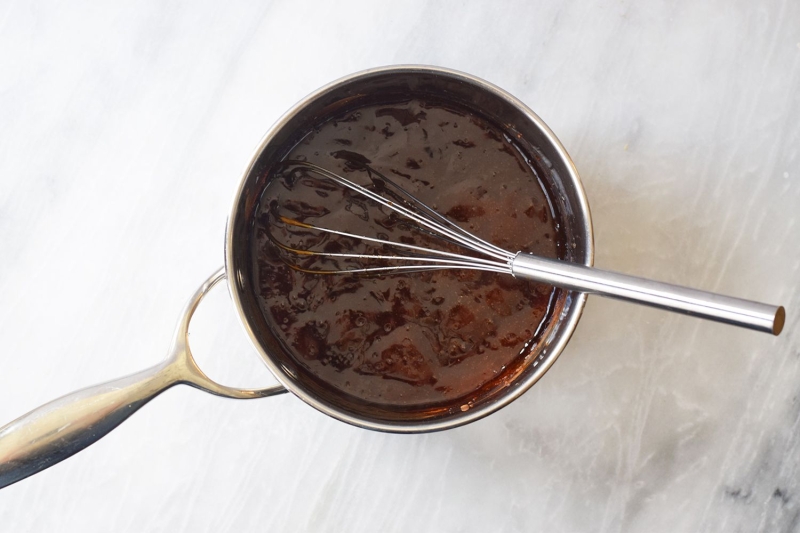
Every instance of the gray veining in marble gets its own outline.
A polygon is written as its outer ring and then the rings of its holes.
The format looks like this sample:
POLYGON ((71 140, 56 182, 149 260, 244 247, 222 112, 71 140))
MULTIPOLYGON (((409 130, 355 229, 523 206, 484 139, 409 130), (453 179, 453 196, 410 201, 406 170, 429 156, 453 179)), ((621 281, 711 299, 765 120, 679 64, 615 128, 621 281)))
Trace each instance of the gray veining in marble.
MULTIPOLYGON (((510 91, 535 109, 563 141, 583 178, 595 221, 598 266, 784 305, 788 311, 786 330, 779 338, 591 297, 574 339, 546 377, 513 405, 477 423, 448 432, 411 436, 372 433, 335 422, 290 396, 247 402, 223 400, 187 388, 168 391, 94 446, 50 470, 0 492, 0 531, 464 531, 727 531, 800 531, 800 157, 800 2, 660 1, 406 2, 32 2, 9 0, 0 6, 0 424, 70 390, 145 368, 162 358, 182 303, 221 262, 225 220, 240 173, 265 129, 300 97, 335 78, 364 68, 395 63, 433 63, 473 73, 510 91)), ((191 340, 202 365, 221 380, 251 386, 271 380, 244 338, 223 290, 200 309, 191 340)))

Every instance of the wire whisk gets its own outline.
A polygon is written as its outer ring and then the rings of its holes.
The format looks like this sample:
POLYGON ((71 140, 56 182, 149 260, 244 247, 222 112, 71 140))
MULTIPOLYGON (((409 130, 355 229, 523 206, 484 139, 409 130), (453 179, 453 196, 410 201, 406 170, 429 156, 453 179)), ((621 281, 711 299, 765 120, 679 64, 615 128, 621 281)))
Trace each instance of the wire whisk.
POLYGON ((399 216, 406 228, 430 240, 437 240, 445 245, 446 251, 413 243, 392 241, 379 235, 372 236, 352 233, 309 223, 282 215, 275 205, 270 211, 270 225, 323 235, 330 235, 379 246, 376 250, 363 253, 335 250, 316 251, 307 246, 293 246, 280 241, 268 227, 267 233, 270 240, 281 253, 280 257, 290 268, 309 274, 386 275, 447 269, 467 269, 505 274, 566 289, 596 294, 726 323, 778 335, 786 322, 784 308, 593 268, 585 265, 540 257, 522 252, 511 252, 475 236, 428 206, 395 182, 374 169, 363 165, 372 183, 368 188, 311 162, 284 161, 285 168, 292 168, 318 176, 382 206, 399 216), (307 266, 303 259, 355 261, 359 263, 349 268, 321 268, 316 261, 307 266))

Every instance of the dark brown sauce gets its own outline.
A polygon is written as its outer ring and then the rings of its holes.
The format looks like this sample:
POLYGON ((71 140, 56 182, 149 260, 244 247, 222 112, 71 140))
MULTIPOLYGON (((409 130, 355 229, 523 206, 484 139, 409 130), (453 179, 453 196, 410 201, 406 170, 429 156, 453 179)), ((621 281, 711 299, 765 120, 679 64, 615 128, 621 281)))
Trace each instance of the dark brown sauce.
MULTIPOLYGON (((262 313, 287 352, 312 379, 350 397, 374 405, 411 409, 455 405, 511 372, 518 362, 536 349, 539 333, 551 318, 556 291, 550 286, 518 281, 509 275, 463 270, 451 270, 374 277, 308 274, 289 269, 267 237, 269 231, 278 241, 297 248, 331 252, 352 251, 386 253, 378 244, 302 231, 275 223, 275 214, 342 231, 442 249, 440 242, 411 230, 398 215, 328 181, 296 171, 274 172, 260 198, 253 236, 254 280, 262 313)), ((287 148, 286 160, 308 161, 366 185, 375 186, 365 166, 385 175, 466 230, 511 252, 524 251, 547 257, 560 257, 563 239, 556 214, 537 173, 543 172, 499 128, 466 109, 413 99, 405 102, 366 106, 348 112, 309 131, 296 146, 287 148)), ((295 260, 304 268, 347 268, 347 260, 302 258, 295 260)))

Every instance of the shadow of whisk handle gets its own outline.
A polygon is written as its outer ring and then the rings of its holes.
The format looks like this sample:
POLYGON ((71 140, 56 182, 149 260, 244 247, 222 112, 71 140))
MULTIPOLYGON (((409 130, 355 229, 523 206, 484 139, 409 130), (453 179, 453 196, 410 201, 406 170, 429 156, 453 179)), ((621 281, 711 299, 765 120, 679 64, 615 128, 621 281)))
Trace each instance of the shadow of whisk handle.
POLYGON ((558 260, 546 259, 519 252, 510 264, 514 277, 545 283, 566 289, 575 290, 628 301, 778 335, 782 330, 785 320, 785 311, 783 307, 755 302, 603 270, 558 260))

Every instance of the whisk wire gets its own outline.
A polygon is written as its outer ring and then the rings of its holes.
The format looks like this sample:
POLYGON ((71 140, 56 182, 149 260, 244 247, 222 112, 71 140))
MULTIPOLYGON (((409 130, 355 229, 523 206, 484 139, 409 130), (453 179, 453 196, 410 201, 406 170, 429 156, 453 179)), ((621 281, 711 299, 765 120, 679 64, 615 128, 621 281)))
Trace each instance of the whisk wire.
POLYGON ((417 198, 404 188, 383 174, 374 169, 368 167, 367 172, 378 176, 380 180, 392 186, 396 192, 406 197, 407 201, 436 221, 466 238, 481 244, 486 249, 493 250, 499 254, 505 256, 510 261, 515 255, 468 232, 439 213, 417 198))
MULTIPOLYGON (((286 163, 302 166, 368 198, 434 231, 445 235, 452 239, 465 248, 509 263, 514 258, 515 254, 488 244, 465 231, 445 219, 449 227, 444 225, 398 203, 387 199, 354 182, 314 164, 302 161, 290 161, 286 163)), ((381 179, 393 184, 395 188, 401 191, 417 204, 427 207, 398 185, 383 177, 381 179)), ((469 256, 461 256, 467 260, 469 256)))
POLYGON ((430 255, 405 255, 399 256, 387 255, 321 252, 309 250, 301 250, 290 247, 278 241, 270 231, 268 236, 272 242, 282 249, 297 255, 346 258, 361 259, 391 260, 427 261, 432 262, 437 261, 443 264, 457 264, 462 268, 467 268, 471 266, 480 264, 490 270, 505 273, 511 273, 510 268, 507 263, 481 258, 472 257, 441 250, 427 248, 406 243, 396 242, 369 236, 359 235, 305 223, 283 216, 278 216, 281 222, 289 225, 335 235, 372 242, 387 246, 431 254, 443 257, 430 257, 430 255))

